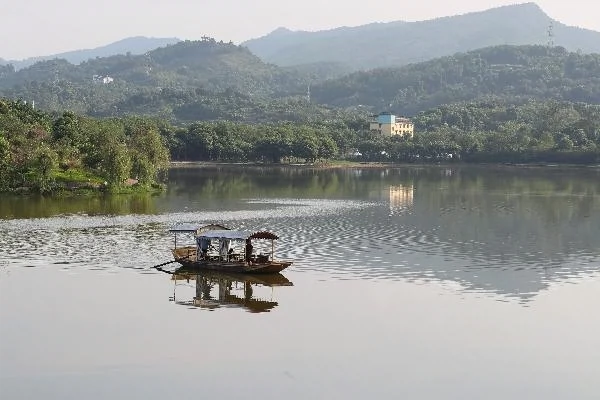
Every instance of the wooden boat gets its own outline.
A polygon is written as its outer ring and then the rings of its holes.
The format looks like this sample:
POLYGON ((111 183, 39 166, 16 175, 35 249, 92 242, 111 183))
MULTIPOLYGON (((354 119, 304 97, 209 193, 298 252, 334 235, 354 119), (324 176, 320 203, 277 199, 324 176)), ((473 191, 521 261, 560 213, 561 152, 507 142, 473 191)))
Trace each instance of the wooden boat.
POLYGON ((209 225, 198 227, 185 224, 173 227, 170 231, 175 234, 175 245, 172 251, 175 261, 187 268, 195 268, 201 270, 212 270, 239 273, 278 273, 290 266, 293 262, 274 259, 275 247, 274 243, 279 237, 271 232, 263 231, 252 232, 248 231, 232 230, 220 225, 209 225), (177 237, 178 233, 193 234, 194 244, 180 247, 177 246, 177 237), (263 242, 261 251, 257 253, 253 252, 255 242, 263 242), (270 241, 270 247, 265 248, 264 241, 270 241))

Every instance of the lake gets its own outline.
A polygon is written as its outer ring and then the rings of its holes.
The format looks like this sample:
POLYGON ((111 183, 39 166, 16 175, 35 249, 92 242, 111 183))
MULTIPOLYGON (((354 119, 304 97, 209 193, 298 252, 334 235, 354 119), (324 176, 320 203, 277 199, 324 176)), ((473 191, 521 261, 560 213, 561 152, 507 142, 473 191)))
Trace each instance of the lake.
POLYGON ((398 399, 598 399, 600 391, 600 169, 575 169, 460 166, 320 169, 307 167, 181 166, 170 170, 168 191, 162 194, 54 198, 0 196, 0 399, 162 399, 169 398, 354 399, 375 398, 398 399), (213 275, 175 274, 176 263, 157 270, 152 266, 170 260, 173 240, 167 229, 178 222, 221 223, 236 229, 273 231, 280 236, 275 249, 278 258, 294 260, 294 264, 274 279, 213 275))

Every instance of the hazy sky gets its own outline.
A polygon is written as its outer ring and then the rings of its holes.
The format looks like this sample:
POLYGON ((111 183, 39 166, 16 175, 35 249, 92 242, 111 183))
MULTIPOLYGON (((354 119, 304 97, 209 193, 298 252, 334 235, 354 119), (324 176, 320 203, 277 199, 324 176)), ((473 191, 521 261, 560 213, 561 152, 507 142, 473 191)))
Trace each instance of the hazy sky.
MULTIPOLYGON (((177 37, 181 39, 197 39, 204 35, 212 36, 218 40, 239 42, 264 35, 280 26, 296 30, 317 30, 343 26, 354 26, 372 22, 385 22, 401 20, 415 21, 482 10, 503 5, 521 3, 513 0, 419 0, 415 1, 381 0, 358 1, 354 0, 126 0, 104 0, 100 1, 78 0, 30 0, 26 1, 0 0, 0 59, 20 59, 32 56, 48 55, 66 51, 97 47, 131 36, 177 37)), ((537 4, 552 18, 566 24, 600 31, 600 8, 596 0, 537 0, 537 4)))

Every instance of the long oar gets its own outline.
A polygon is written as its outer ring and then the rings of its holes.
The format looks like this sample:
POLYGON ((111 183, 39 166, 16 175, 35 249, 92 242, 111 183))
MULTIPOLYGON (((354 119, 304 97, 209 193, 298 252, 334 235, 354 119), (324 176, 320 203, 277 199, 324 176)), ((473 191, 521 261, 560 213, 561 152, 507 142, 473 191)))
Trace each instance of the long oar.
POLYGON ((169 261, 153 266, 152 268, 159 268, 161 267, 169 264, 178 262, 185 259, 189 259, 189 254, 188 256, 177 258, 173 260, 169 261))
POLYGON ((173 263, 178 262, 178 260, 172 260, 167 262, 165 262, 154 266, 151 268, 159 268, 166 265, 173 263))

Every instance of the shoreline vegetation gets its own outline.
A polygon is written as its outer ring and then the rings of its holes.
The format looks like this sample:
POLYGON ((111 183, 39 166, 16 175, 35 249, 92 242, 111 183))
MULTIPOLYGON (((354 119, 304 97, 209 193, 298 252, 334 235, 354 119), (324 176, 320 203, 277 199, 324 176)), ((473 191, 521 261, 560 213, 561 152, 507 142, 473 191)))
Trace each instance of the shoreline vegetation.
POLYGON ((169 162, 168 150, 155 123, 145 119, 133 117, 100 120, 76 115, 71 112, 65 112, 59 115, 39 111, 23 101, 0 99, 0 192, 32 193, 49 194, 102 192, 117 193, 155 190, 160 188, 169 162))
POLYGON ((597 168, 600 164, 600 106, 590 104, 533 101, 519 105, 491 102, 463 105, 449 105, 420 113, 413 118, 416 129, 414 137, 381 137, 368 132, 368 118, 358 116, 308 123, 276 122, 252 124, 228 121, 202 121, 183 126, 171 125, 163 120, 137 116, 103 119, 80 116, 68 111, 61 114, 39 111, 23 101, 0 99, 0 192, 54 194, 77 193, 126 193, 164 190, 168 168, 173 165, 225 165, 300 166, 315 168, 363 168, 438 165, 490 165, 508 167, 568 167, 583 166, 597 168))
POLYGON ((600 168, 600 163, 596 164, 586 164, 536 163, 510 163, 506 162, 490 163, 442 162, 428 162, 411 163, 353 161, 339 160, 326 160, 328 161, 306 162, 285 162, 274 164, 275 163, 254 162, 198 161, 169 161, 169 168, 187 166, 194 167, 235 166, 279 167, 287 167, 328 168, 361 168, 416 167, 420 166, 427 167, 473 166, 490 167, 519 167, 562 168, 600 168))
POLYGON ((329 161, 310 163, 279 163, 279 164, 255 162, 225 162, 203 161, 172 161, 169 165, 170 168, 183 168, 187 167, 192 168, 211 168, 223 166, 238 167, 284 168, 289 167, 297 168, 318 169, 340 169, 344 168, 353 169, 378 169, 415 168, 419 167, 432 168, 437 167, 441 168, 460 167, 479 168, 500 169, 498 168, 507 169, 515 168, 522 169, 573 169, 600 170, 600 163, 596 164, 567 164, 545 163, 471 163, 457 162, 445 163, 441 162, 421 163, 404 163, 370 162, 344 161, 329 160, 329 161))

